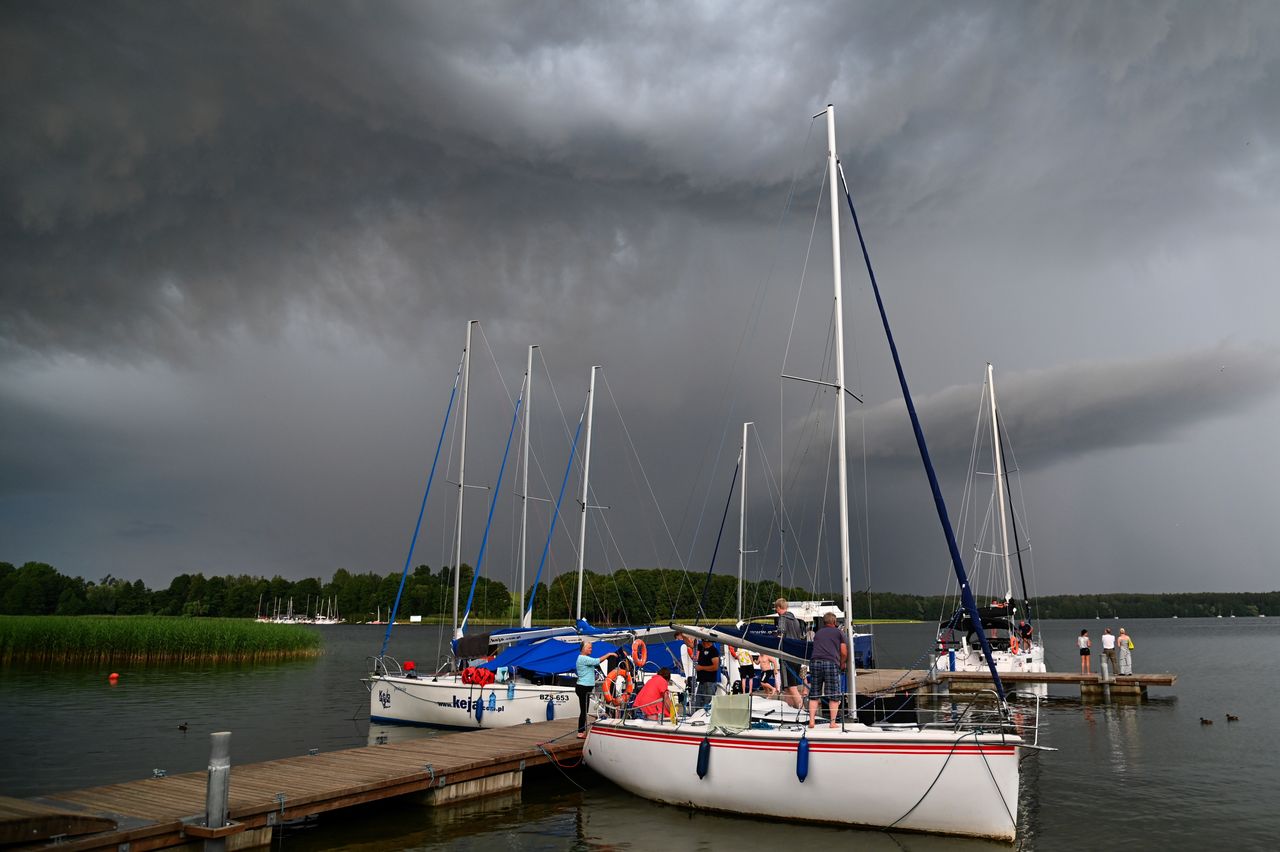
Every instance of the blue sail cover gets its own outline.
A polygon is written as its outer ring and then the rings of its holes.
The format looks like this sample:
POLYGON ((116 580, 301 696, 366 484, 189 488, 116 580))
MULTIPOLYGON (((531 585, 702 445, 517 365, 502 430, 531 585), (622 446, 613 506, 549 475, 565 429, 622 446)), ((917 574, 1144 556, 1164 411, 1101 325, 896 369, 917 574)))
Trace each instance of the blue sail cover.
MULTIPOLYGON (((477 667, 496 671, 500 667, 515 668, 524 674, 547 676, 556 675, 576 675, 576 662, 580 652, 579 641, 569 641, 553 638, 546 638, 525 643, 519 643, 503 650, 491 660, 478 664, 477 667)), ((677 673, 681 672, 680 651, 683 643, 678 641, 662 643, 647 643, 647 662, 643 669, 648 672, 656 672, 661 668, 666 667, 677 673)), ((619 644, 601 640, 593 643, 593 656, 599 657, 612 652, 619 652, 619 644)), ((592 633, 615 633, 618 631, 592 629, 592 633)), ((630 648, 627 644, 624 652, 629 653, 630 648)))

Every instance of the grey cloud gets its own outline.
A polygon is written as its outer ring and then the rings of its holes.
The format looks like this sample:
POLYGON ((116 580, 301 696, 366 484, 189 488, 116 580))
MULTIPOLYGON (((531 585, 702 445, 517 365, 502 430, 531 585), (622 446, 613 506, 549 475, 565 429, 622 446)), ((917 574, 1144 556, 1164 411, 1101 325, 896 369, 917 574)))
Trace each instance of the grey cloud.
MULTIPOLYGON (((1188 436, 1196 426, 1206 421, 1233 417, 1267 402, 1280 388, 1280 348, 1224 344, 1211 349, 1140 360, 1084 363, 1026 372, 996 370, 996 386, 1004 426, 1020 455, 1034 458, 1041 467, 1066 462, 1083 455, 1117 449, 1173 442, 1188 436)), ((933 452, 950 460, 967 459, 981 385, 951 387, 915 401, 933 452)), ((865 418, 869 457, 887 462, 918 463, 917 449, 906 424, 906 412, 900 400, 872 407, 865 418)))

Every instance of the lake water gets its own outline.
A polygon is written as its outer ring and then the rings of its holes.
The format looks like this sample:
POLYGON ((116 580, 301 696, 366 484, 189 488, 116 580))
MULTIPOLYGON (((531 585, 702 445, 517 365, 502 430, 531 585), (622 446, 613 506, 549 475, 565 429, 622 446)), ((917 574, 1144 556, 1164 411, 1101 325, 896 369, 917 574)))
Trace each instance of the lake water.
MULTIPOLYGON (((1078 688, 1053 686, 1042 716, 1041 742, 1059 751, 1032 755, 1023 764, 1018 848, 1030 850, 1101 848, 1275 849, 1280 843, 1280 707, 1277 703, 1280 618, 1045 622, 1050 670, 1078 670, 1074 636, 1087 626, 1097 646, 1103 626, 1125 626, 1133 636, 1135 672, 1176 672, 1176 686, 1151 689, 1151 700, 1143 705, 1085 706, 1078 699, 1078 688)), ((158 767, 172 773, 205 771, 211 731, 231 730, 233 764, 371 744, 378 736, 433 736, 429 730, 369 727, 367 694, 359 680, 380 644, 383 628, 368 626, 321 627, 327 653, 315 660, 259 667, 119 668, 119 684, 109 686, 106 669, 0 669, 0 794, 18 797, 147 777, 158 767)), ((689 812, 636 799, 581 768, 565 773, 550 768, 528 778, 522 795, 427 811, 393 803, 323 816, 305 828, 290 828, 274 845, 293 850, 504 849, 737 849, 776 846, 852 846, 872 850, 1008 850, 1008 846, 952 839, 793 825, 689 812)), ((887 667, 908 667, 930 646, 930 625, 885 625, 877 628, 878 659, 887 667)), ((398 626, 391 651, 401 657, 433 660, 440 646, 439 628, 398 626)))

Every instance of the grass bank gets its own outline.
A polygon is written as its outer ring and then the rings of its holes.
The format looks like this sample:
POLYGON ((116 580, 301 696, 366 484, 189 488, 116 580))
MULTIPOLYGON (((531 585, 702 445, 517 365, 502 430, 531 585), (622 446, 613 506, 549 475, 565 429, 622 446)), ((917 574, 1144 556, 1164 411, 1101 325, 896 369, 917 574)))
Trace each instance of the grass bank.
POLYGON ((249 662, 313 656, 321 652, 321 636, 303 626, 264 624, 244 619, 193 618, 150 616, 105 617, 101 616, 0 616, 0 662, 38 662, 84 664, 107 663, 168 663, 198 661, 225 662, 249 662))

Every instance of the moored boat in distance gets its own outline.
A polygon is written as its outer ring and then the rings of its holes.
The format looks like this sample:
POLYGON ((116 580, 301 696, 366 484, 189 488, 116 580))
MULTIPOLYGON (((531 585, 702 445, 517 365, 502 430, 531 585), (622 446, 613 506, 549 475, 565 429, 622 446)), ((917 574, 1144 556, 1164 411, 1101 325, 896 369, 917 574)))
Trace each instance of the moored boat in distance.
MULTIPOLYGON (((966 489, 960 525, 964 529, 966 516, 972 516, 976 529, 971 552, 978 563, 969 567, 975 583, 980 582, 984 571, 988 582, 1000 576, 1004 584, 989 607, 979 608, 979 620, 975 621, 959 605, 939 623, 935 668, 939 671, 980 672, 988 669, 982 645, 974 640, 978 632, 984 633, 991 647, 991 660, 1000 673, 1046 673, 1045 649, 1034 629, 1023 562, 1030 545, 1021 541, 1004 449, 1002 421, 997 403, 992 364, 987 363, 980 407, 979 428, 976 432, 971 460, 976 463, 984 441, 988 441, 993 471, 989 500, 977 506, 971 489, 966 489), (1013 564, 1016 558, 1023 593, 1019 601, 1014 598, 1013 564)), ((1020 690, 1041 697, 1047 696, 1047 683, 1028 683, 1019 685, 1020 690)))

